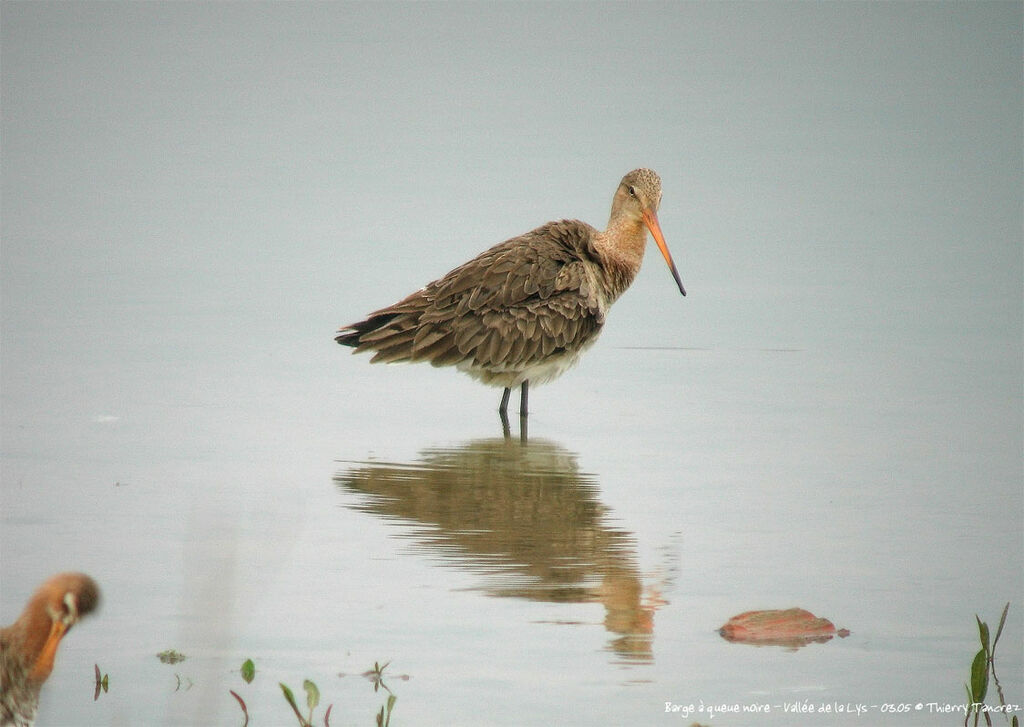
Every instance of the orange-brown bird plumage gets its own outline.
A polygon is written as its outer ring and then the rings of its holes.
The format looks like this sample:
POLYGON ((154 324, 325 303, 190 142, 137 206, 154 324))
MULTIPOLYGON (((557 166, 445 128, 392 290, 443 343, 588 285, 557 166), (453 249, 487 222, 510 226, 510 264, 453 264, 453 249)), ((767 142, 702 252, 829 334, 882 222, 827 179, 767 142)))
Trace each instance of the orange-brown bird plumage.
POLYGON ((34 723, 41 687, 52 671, 58 646, 65 633, 83 616, 93 611, 99 603, 99 588, 93 579, 85 574, 68 572, 53 576, 38 588, 17 620, 11 625, 0 630, 0 726, 30 727, 34 723))

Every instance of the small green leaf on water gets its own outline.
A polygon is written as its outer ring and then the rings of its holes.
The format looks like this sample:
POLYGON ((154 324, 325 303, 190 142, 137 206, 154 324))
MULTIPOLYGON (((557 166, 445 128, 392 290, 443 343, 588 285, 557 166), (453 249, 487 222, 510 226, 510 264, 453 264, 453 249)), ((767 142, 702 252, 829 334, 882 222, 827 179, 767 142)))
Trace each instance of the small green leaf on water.
POLYGON ((986 654, 986 656, 989 652, 989 630, 986 622, 982 622, 976 615, 976 619, 979 629, 979 634, 982 647, 986 654))
POLYGON ((1003 610, 997 629, 996 634, 993 640, 991 647, 993 653, 1004 627, 1010 603, 1008 601, 1003 610))
POLYGON ((974 703, 983 703, 987 691, 988 677, 988 664, 987 655, 985 649, 981 649, 976 655, 973 661, 971 671, 971 692, 974 703))
POLYGON ((279 683, 284 695, 285 699, 293 709, 298 715, 298 710, 296 702, 293 694, 289 687, 283 683, 279 683))
POLYGON ((319 703, 320 695, 318 688, 311 680, 306 679, 303 683, 303 687, 307 695, 307 704, 310 710, 315 709, 319 703))
POLYGON ((387 698, 386 707, 382 706, 379 713, 376 716, 376 722, 379 727, 390 727, 390 717, 397 698, 392 694, 387 698))
POLYGON ((241 666, 241 676, 246 683, 250 683, 253 681, 255 674, 255 668, 254 663, 251 659, 247 659, 241 666))

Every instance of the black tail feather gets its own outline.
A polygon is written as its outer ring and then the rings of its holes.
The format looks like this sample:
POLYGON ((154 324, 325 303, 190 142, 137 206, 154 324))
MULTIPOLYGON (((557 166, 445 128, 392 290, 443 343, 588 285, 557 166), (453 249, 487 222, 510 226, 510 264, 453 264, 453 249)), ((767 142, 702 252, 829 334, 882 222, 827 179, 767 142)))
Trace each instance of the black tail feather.
POLYGON ((361 343, 361 337, 366 334, 377 330, 386 325, 398 315, 397 313, 390 313, 372 316, 366 320, 346 326, 339 330, 339 335, 335 336, 335 341, 339 344, 352 347, 358 347, 361 343))

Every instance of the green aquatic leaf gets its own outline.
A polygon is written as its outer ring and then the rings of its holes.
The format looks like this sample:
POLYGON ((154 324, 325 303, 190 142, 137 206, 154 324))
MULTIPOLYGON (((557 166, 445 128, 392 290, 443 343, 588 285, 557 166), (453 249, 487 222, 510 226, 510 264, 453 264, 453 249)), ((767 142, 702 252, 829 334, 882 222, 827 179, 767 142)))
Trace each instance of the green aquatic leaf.
POLYGON ((987 691, 988 681, 988 661, 987 654, 985 649, 981 649, 976 655, 973 661, 971 669, 971 678, 970 689, 972 698, 974 703, 979 703, 983 702, 987 691))
POLYGON ((305 725, 306 721, 302 716, 298 708, 294 695, 289 687, 283 683, 278 682, 286 700, 293 710, 299 721, 300 725, 305 725))
POLYGON ((255 667, 252 659, 248 659, 241 665, 241 676, 246 683, 251 683, 255 676, 255 667))
POLYGON ((375 716, 376 723, 377 727, 389 727, 391 714, 397 698, 392 694, 387 698, 386 705, 382 705, 379 712, 375 716))
POLYGON ((980 621, 976 614, 976 620, 978 624, 980 641, 983 649, 987 656, 990 650, 989 641, 989 631, 987 623, 980 621))
POLYGON ((296 707, 295 699, 293 694, 289 687, 283 683, 279 683, 285 698, 288 703, 294 708, 296 707))
POLYGON ((303 687, 307 695, 307 704, 311 712, 319 704, 320 694, 318 688, 315 683, 308 679, 303 681, 303 687))
POLYGON ((991 651, 993 654, 1002 632, 1007 616, 1010 604, 1008 601, 1002 612, 995 636, 991 645, 991 651))

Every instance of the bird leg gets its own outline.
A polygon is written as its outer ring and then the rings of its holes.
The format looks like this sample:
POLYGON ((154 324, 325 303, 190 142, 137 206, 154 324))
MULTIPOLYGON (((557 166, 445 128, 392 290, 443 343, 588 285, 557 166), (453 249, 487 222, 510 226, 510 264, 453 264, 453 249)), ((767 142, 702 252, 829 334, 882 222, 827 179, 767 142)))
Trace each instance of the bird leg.
POLYGON ((521 386, 520 417, 520 441, 525 444, 528 440, 528 381, 524 381, 521 386))
POLYGON ((504 439, 510 439, 510 429, 507 411, 508 402, 510 397, 511 389, 507 386, 504 390, 501 402, 498 411, 503 430, 504 439))
MULTIPOLYGON (((523 381, 521 385, 520 402, 520 427, 521 439, 525 442, 527 438, 526 432, 526 428, 528 417, 528 381, 523 381)), ((508 404, 511 393, 511 387, 505 387, 498 412, 503 428, 504 438, 510 439, 510 429, 507 412, 508 404)))

